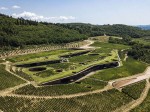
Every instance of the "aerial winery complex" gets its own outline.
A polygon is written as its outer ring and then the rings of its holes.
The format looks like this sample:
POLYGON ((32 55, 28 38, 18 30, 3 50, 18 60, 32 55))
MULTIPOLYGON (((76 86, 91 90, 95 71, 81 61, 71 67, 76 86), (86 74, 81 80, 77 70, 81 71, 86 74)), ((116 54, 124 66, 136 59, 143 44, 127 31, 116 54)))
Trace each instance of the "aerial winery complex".
POLYGON ((144 7, 149 8, 150 2, 143 3, 141 0, 133 1, 128 0, 121 2, 119 0, 105 1, 101 0, 85 1, 73 1, 65 0, 59 1, 37 0, 37 3, 33 0, 12 1, 10 0, 7 1, 1 0, 0 9, 0 112, 150 112, 150 33, 150 29, 149 25, 143 25, 141 21, 146 22, 142 18, 132 20, 132 19, 127 20, 130 15, 136 18, 136 15, 132 15, 133 12, 137 10, 134 8, 139 6, 143 7, 142 11, 145 11, 144 7), (130 8, 125 10, 130 14, 128 16, 123 7, 118 11, 115 6, 128 6, 130 8), (113 10, 120 14, 120 15, 116 16, 122 20, 115 19, 113 10), (107 3, 112 8, 112 10, 103 8, 107 3), (124 13, 128 17, 125 19, 120 16, 124 13), (112 17, 105 19, 108 12, 112 17), (99 12, 92 12, 99 9, 101 13, 101 18, 99 12), (73 16, 62 16, 61 14, 68 14, 73 16), (39 14, 28 12, 31 11, 39 12, 39 14), (96 5, 91 9, 87 9, 92 5, 96 5), (93 20, 87 12, 93 15, 93 20), (136 7, 130 7, 132 3, 136 7), (62 13, 56 11, 56 7, 62 13), (68 10, 71 6, 72 9, 68 10), (78 11, 76 12, 74 8, 78 11), (133 25, 130 24, 131 21, 133 25))

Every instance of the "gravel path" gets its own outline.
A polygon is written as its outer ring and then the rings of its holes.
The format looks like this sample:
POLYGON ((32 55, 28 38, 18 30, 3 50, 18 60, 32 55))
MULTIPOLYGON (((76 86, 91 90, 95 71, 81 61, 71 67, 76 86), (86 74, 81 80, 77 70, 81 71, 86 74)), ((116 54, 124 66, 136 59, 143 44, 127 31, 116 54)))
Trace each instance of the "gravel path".
POLYGON ((128 57, 128 54, 125 54, 124 62, 125 61, 126 61, 128 57))

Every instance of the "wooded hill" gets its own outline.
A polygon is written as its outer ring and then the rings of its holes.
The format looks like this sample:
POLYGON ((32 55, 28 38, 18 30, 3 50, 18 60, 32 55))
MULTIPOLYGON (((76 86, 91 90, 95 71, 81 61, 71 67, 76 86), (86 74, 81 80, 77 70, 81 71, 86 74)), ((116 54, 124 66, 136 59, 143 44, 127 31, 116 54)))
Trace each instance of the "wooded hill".
POLYGON ((148 31, 142 30, 141 28, 130 26, 120 24, 108 25, 94 25, 90 24, 78 23, 70 23, 66 24, 58 24, 56 25, 62 26, 66 28, 73 29, 78 31, 82 34, 85 34, 89 36, 97 36, 107 34, 105 35, 114 36, 119 36, 123 37, 128 36, 135 38, 139 38, 145 36, 149 36, 150 34, 150 30, 148 31))
POLYGON ((55 44, 66 43, 83 40, 87 39, 89 37, 94 36, 98 36, 106 34, 106 35, 115 36, 127 37, 138 38, 145 36, 149 36, 150 34, 150 30, 145 31, 139 28, 130 26, 122 25, 95 25, 80 23, 57 24, 42 22, 38 22, 29 20, 25 20, 22 18, 15 19, 11 17, 7 16, 3 14, 0 14, 0 46, 2 50, 4 46, 7 47, 22 47, 28 45, 32 45, 51 44, 55 44))
POLYGON ((49 44, 54 44, 67 43, 71 42, 76 41, 87 39, 87 36, 79 33, 79 32, 74 30, 65 28, 57 25, 52 24, 40 23, 35 21, 27 20, 22 19, 24 18, 15 19, 11 17, 1 14, 0 15, 0 47, 7 46, 17 47, 26 45, 30 45, 49 44))

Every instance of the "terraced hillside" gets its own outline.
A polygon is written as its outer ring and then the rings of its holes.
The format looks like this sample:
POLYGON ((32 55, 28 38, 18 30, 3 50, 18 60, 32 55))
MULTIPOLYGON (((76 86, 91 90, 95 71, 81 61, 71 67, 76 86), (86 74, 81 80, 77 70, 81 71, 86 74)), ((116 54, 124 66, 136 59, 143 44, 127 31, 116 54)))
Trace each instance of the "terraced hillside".
POLYGON ((65 112, 99 112, 126 111, 127 108, 131 110, 133 105, 136 106, 138 101, 142 99, 144 94, 145 96, 148 89, 150 75, 148 65, 142 62, 138 61, 126 56, 126 52, 131 47, 129 46, 118 44, 111 44, 106 42, 101 42, 98 40, 87 40, 87 45, 82 46, 77 49, 68 49, 64 48, 62 49, 43 52, 35 54, 29 54, 17 56, 9 57, 5 59, 2 59, 0 75, 1 75, 0 80, 1 87, 0 94, 0 110, 7 112, 31 112, 36 111, 65 112), (57 81, 57 80, 61 82, 58 84, 52 84, 48 82, 57 81), (143 76, 145 77, 137 82, 134 79, 138 79, 143 76), (76 78, 71 78, 77 75, 77 81, 76 78), (47 85, 42 85, 43 83, 47 83, 47 85), (145 71, 146 67, 148 69, 145 71), (63 83, 68 82, 70 83, 63 83))

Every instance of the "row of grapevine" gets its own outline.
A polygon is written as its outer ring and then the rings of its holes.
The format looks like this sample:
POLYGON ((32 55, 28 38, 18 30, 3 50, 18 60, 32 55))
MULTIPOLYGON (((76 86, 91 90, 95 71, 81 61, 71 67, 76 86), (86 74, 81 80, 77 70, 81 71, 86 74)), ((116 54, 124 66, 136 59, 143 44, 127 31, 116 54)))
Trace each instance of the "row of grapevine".
POLYGON ((24 98, 8 97, 0 97, 0 107, 3 111, 8 112, 18 112, 16 111, 23 112, 110 112, 120 107, 125 104, 130 102, 132 99, 126 95, 116 90, 110 90, 104 92, 90 95, 77 97, 72 98, 68 99, 28 99, 24 98))
POLYGON ((140 82, 124 87, 122 90, 122 92, 133 98, 135 100, 139 98, 145 87, 146 81, 145 80, 140 82))
POLYGON ((83 80, 82 81, 70 84, 62 85, 47 86, 39 87, 35 87, 32 85, 28 85, 21 88, 13 92, 16 94, 32 95, 45 96, 50 96, 65 95, 78 93, 92 91, 97 89, 101 89, 105 87, 108 84, 105 82, 103 82, 95 79, 87 78, 83 80))
POLYGON ((5 70, 5 66, 4 65, 0 65, 0 90, 15 86, 21 84, 26 82, 22 80, 11 74, 5 70))
POLYGON ((21 55, 25 54, 36 53, 45 51, 49 51, 54 50, 66 48, 77 48, 86 44, 88 43, 86 41, 82 41, 82 42, 71 43, 60 45, 51 45, 43 47, 41 47, 30 49, 26 49, 22 50, 20 49, 16 50, 8 51, 1 52, 0 57, 0 58, 4 58, 12 56, 21 55))
POLYGON ((150 89, 147 95, 147 96, 142 103, 132 110, 129 112, 149 112, 150 110, 150 89))
POLYGON ((34 81, 34 80, 31 76, 27 74, 22 71, 22 68, 18 68, 16 71, 16 74, 20 76, 29 81, 34 81))

